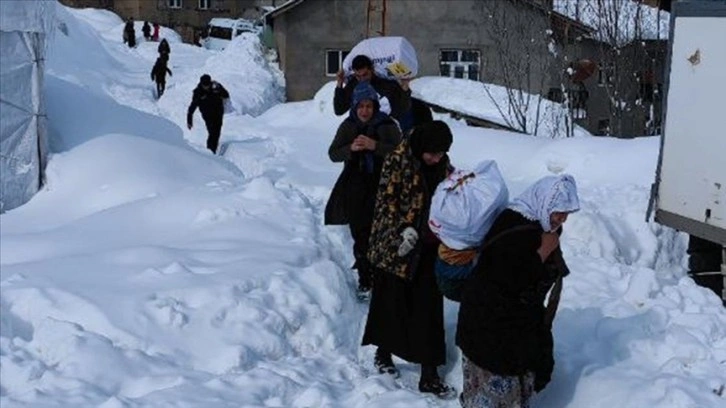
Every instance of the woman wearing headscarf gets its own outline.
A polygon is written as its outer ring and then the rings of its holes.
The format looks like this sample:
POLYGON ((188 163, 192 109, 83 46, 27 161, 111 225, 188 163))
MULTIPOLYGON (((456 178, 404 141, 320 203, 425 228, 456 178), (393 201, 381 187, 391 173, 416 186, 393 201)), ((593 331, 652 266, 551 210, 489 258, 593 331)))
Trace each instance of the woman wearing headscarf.
POLYGON ((399 128, 389 116, 381 112, 377 93, 368 82, 360 82, 354 90, 352 107, 349 116, 340 124, 335 137, 329 148, 329 156, 332 162, 344 162, 344 168, 333 189, 325 210, 325 225, 341 225, 348 224, 354 241, 353 251, 355 259, 354 267, 358 272, 359 278, 358 297, 363 298, 369 297, 372 281, 370 268, 366 256, 373 217, 373 210, 384 157, 393 150, 400 141, 401 135, 399 128))
POLYGON ((374 363, 379 372, 398 376, 398 371, 392 360, 392 355, 421 365, 420 392, 432 393, 441 398, 453 398, 456 394, 454 389, 442 381, 437 371, 437 366, 445 364, 445 347, 443 313, 443 298, 438 290, 434 274, 434 268, 439 241, 429 229, 427 223, 432 196, 437 186, 451 170, 447 153, 453 141, 451 131, 443 121, 434 121, 416 126, 384 162, 375 208, 369 253, 369 259, 374 269, 374 280, 370 307, 362 345, 378 345, 374 363))
POLYGON ((464 408, 506 407, 529 407, 531 397, 548 384, 554 364, 551 326, 554 313, 553 299, 559 297, 561 278, 569 273, 563 259, 559 246, 559 236, 568 215, 579 210, 579 201, 574 177, 568 175, 544 177, 526 190, 499 215, 484 241, 486 247, 465 286, 459 312, 456 341, 463 354, 464 388, 459 400, 464 408), (545 296, 552 289, 547 308, 544 304, 545 296))

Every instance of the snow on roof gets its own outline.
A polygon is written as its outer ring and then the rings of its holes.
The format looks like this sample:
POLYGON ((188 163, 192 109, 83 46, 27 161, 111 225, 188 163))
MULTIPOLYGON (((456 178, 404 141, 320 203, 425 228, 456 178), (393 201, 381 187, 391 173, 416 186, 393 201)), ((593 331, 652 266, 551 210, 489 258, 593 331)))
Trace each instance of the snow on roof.
POLYGON ((251 27, 254 26, 254 22, 246 19, 218 18, 211 18, 208 24, 213 26, 233 28, 234 27, 243 27, 247 26, 251 27))
POLYGON ((2 4, 0 8, 0 31, 44 32, 43 33, 51 32, 55 13, 56 1, 30 0, 2 0, 2 4))
MULTIPOLYGON (((505 127, 517 129, 517 122, 512 114, 508 112, 508 105, 507 88, 498 85, 490 84, 469 80, 444 77, 420 77, 411 82, 412 95, 428 103, 469 116, 491 122, 505 127)), ((566 110, 559 104, 543 98, 540 108, 539 125, 536 134, 554 138, 566 136, 563 120, 566 110)), ((533 131, 536 120, 537 103, 538 95, 523 93, 525 98, 530 95, 531 99, 527 115, 528 127, 533 131)), ((585 130, 577 126, 576 135, 591 135, 585 130)))
POLYGON ((579 21, 595 29, 593 37, 601 41, 623 45, 635 40, 667 39, 669 34, 669 23, 670 13, 630 0, 610 0, 606 1, 576 0, 555 0, 553 4, 554 11, 579 21), (613 31, 617 26, 617 33, 613 31))

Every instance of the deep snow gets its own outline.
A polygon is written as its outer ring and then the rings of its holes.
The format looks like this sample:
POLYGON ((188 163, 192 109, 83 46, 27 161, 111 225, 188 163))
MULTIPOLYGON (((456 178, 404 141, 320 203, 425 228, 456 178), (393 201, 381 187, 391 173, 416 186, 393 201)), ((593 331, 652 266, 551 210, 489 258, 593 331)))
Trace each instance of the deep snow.
MULTIPOLYGON (((372 348, 359 346, 367 305, 355 301, 350 237, 344 227, 324 227, 321 211, 341 167, 328 161, 327 148, 341 119, 332 115, 332 84, 325 85, 312 101, 281 104, 279 71, 265 62, 253 38, 240 38, 222 54, 173 41, 168 92, 157 102, 149 76, 157 44, 142 42, 132 51, 121 43, 120 19, 104 11, 61 8, 58 15, 69 33, 55 35, 48 64, 47 99, 53 149, 46 187, 27 204, 0 216, 0 406, 7 407, 97 406, 102 407, 457 407, 457 401, 440 401, 416 392, 417 367, 399 360, 403 378, 396 380, 373 373, 372 348), (237 111, 225 117, 222 158, 204 149, 205 129, 198 113, 192 132, 185 128, 186 107, 200 74, 207 71, 230 90, 237 111)), ((537 398, 536 407, 723 407, 726 396, 716 394, 726 383, 726 314, 717 296, 685 277, 685 236, 644 219, 657 156, 658 138, 626 140, 588 137, 555 140, 477 128, 444 117, 456 135, 451 156, 457 166, 471 168, 482 159, 496 159, 513 196, 543 175, 566 172, 576 176, 583 210, 568 219, 562 243, 572 274, 566 280, 555 327, 556 368, 551 385, 537 398)), ((446 302, 447 363, 439 372, 461 390, 460 352, 453 343, 457 305, 446 302)), ((443 93, 432 83, 421 92, 443 93)))

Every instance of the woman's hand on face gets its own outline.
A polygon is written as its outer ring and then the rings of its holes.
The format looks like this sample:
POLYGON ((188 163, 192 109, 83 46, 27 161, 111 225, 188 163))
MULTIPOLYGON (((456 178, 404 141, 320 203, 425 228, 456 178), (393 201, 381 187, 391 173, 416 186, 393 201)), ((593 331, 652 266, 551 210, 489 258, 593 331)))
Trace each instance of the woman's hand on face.
POLYGON ((541 238, 541 244, 537 251, 540 256, 543 263, 550 255, 559 245, 559 237, 556 233, 548 232, 543 232, 541 238))

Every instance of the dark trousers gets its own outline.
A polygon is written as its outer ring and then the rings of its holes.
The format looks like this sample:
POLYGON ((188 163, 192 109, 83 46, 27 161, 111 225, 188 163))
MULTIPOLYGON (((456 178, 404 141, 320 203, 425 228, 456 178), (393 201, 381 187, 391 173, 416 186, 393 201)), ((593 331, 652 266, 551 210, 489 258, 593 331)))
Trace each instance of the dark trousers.
POLYGON ((370 224, 360 225, 351 224, 350 227, 351 234, 354 240, 353 251, 355 259, 355 264, 354 268, 357 269, 358 275, 359 286, 370 288, 372 284, 372 271, 367 256, 371 226, 370 224))
POLYGON ((216 154, 220 137, 222 125, 222 115, 217 116, 208 115, 210 116, 203 116, 207 129, 208 133, 207 144, 207 148, 216 154))
POLYGON ((165 81, 158 81, 156 82, 157 92, 157 98, 160 98, 164 92, 165 90, 165 81))

